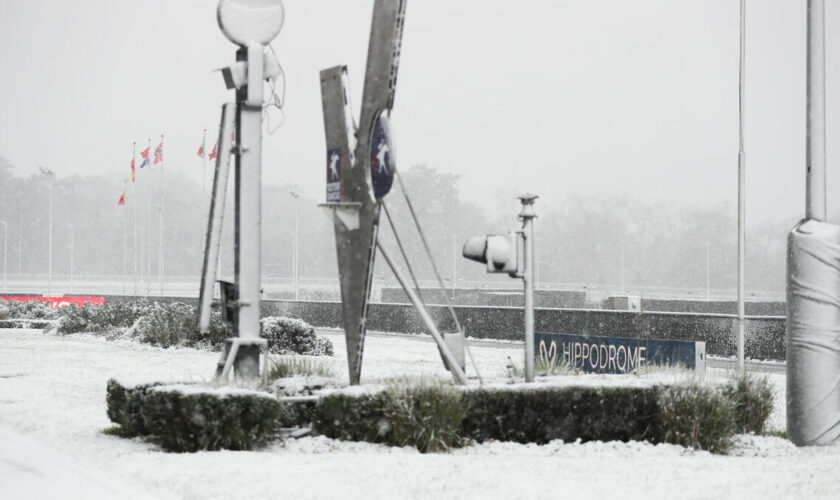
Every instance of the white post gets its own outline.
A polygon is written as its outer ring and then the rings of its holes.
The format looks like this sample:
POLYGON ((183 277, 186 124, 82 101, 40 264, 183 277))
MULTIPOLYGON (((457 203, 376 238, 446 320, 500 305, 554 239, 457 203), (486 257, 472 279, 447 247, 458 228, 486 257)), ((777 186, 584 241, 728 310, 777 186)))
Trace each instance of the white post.
POLYGON ((710 286, 710 244, 708 241, 706 244, 706 295, 707 301, 711 301, 710 286))
POLYGON ((299 208, 298 202, 300 194, 290 190, 290 195, 294 197, 295 211, 295 223, 293 241, 293 270, 292 274, 294 291, 294 300, 299 300, 298 261, 298 248, 299 228, 298 224, 299 208))
POLYGON ((137 198, 137 189, 135 184, 136 174, 134 169, 136 153, 136 142, 133 142, 132 164, 132 195, 134 196, 133 209, 133 245, 134 255, 133 259, 134 273, 134 296, 136 297, 138 292, 137 289, 137 267, 138 263, 137 258, 137 210, 139 198, 137 198))
POLYGON ((745 106, 745 23, 746 14, 745 7, 746 0, 740 0, 740 45, 739 68, 739 140, 738 163, 738 272, 737 299, 737 353, 738 369, 744 371, 744 325, 745 307, 744 303, 745 259, 745 163, 744 140, 745 106))
POLYGON ((51 288, 52 254, 52 228, 53 222, 52 218, 53 196, 53 184, 54 172, 47 168, 39 167, 39 172, 43 175, 49 177, 49 216, 48 221, 49 225, 48 246, 48 273, 47 296, 51 296, 52 289, 51 288))
POLYGON ((458 256, 457 243, 457 236, 452 234, 453 252, 452 251, 453 259, 452 282, 452 299, 454 304, 456 296, 456 290, 457 268, 457 260, 458 256))
POLYGON ((624 266, 624 245, 623 240, 620 244, 620 293, 622 296, 625 292, 624 266))
POLYGON ((524 282, 524 313, 525 347, 525 382, 533 382, 535 374, 534 317, 533 281, 534 277, 534 240, 533 219, 537 217, 534 208, 534 201, 538 196, 527 194, 519 197, 522 205, 519 217, 523 223, 524 253, 522 278, 524 282))
MULTIPOLYGON (((163 155, 161 155, 160 178, 161 176, 160 193, 159 230, 159 277, 160 295, 164 296, 164 271, 163 248, 163 229, 164 197, 164 166, 163 155)), ((161 133, 161 139, 160 146, 162 150, 164 136, 161 133)))
POLYGON ((825 222, 827 213, 826 207, 825 128, 825 62, 824 41, 825 37, 824 0, 808 0, 808 9, 807 96, 806 181, 806 218, 825 222))
MULTIPOLYGON (((152 232, 151 225, 151 200, 152 196, 151 179, 150 177, 150 182, 146 191, 147 195, 147 228, 146 232, 147 248, 147 258, 146 281, 147 287, 146 294, 147 298, 150 294, 151 282, 151 236, 152 232)), ((149 137, 147 144, 147 150, 150 156, 152 154, 151 147, 151 140, 149 137)), ((150 176, 152 167, 151 158, 148 158, 148 165, 150 176)))
POLYGON ((3 265, 3 289, 4 293, 8 293, 7 276, 7 241, 8 229, 6 221, 0 221, 0 224, 3 224, 4 230, 4 242, 3 265))
MULTIPOLYGON (((127 263, 127 205, 128 201, 125 198, 123 207, 124 223, 123 253, 123 263, 122 290, 124 296, 126 293, 127 263)), ((126 197, 127 187, 127 178, 124 182, 124 188, 123 193, 126 197)))
POLYGON ((73 224, 70 224, 70 293, 72 294, 74 291, 74 232, 74 228, 73 224))

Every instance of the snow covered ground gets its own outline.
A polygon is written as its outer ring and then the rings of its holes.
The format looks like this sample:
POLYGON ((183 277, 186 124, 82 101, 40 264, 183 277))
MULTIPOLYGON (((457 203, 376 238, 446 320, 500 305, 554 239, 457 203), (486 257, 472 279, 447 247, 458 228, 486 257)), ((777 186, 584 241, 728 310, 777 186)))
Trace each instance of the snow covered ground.
MULTIPOLYGON (((54 498, 59 490, 62 498, 337 498, 552 498, 581 495, 610 498, 840 498, 840 446, 798 449, 780 438, 740 436, 730 456, 716 456, 671 445, 635 443, 552 443, 542 446, 492 442, 442 454, 422 455, 410 449, 309 437, 277 444, 256 452, 204 452, 192 454, 170 454, 140 440, 126 440, 101 433, 112 425, 106 416, 105 385, 110 377, 178 381, 209 378, 215 367, 217 353, 188 349, 162 349, 127 341, 112 342, 90 335, 54 336, 35 330, 0 330, 0 486, 3 498, 54 498)), ((366 342, 363 382, 403 375, 446 376, 434 344, 401 337, 369 336, 366 342)), ((522 349, 513 343, 510 347, 473 347, 473 353, 485 377, 502 377, 508 356, 519 361, 522 349)), ((346 379, 343 338, 339 332, 321 331, 336 344, 335 372, 346 379)), ((784 375, 770 375, 779 395, 778 402, 783 404, 784 375)), ((779 406, 770 425, 784 428, 784 407, 779 406)), ((609 376, 574 377, 581 383, 603 383, 609 376)), ((708 377, 722 377, 721 371, 709 370, 708 377)))

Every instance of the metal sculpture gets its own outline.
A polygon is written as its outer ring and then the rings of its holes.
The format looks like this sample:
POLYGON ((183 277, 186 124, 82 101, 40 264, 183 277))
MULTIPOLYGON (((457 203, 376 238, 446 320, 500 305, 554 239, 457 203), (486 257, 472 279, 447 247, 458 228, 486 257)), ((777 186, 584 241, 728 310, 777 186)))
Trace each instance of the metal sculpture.
POLYGON ((350 103, 346 66, 336 66, 320 72, 326 143, 326 204, 322 204, 334 221, 342 300, 342 308, 350 382, 357 385, 360 381, 364 347, 366 314, 372 282, 373 263, 377 249, 381 252, 419 312, 422 319, 436 341, 447 366, 460 383, 466 383, 462 360, 455 357, 422 304, 418 301, 378 239, 378 226, 383 197, 389 192, 394 179, 396 159, 388 115, 393 107, 406 0, 376 0, 374 4, 360 120, 357 127, 350 103))

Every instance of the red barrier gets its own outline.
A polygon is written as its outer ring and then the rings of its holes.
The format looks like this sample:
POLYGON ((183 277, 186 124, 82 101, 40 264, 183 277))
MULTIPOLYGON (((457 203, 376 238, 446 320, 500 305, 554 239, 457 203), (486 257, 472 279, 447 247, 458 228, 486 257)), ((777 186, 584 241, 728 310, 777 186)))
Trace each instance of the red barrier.
POLYGON ((48 302, 51 308, 60 307, 65 307, 68 305, 73 304, 79 307, 83 307, 86 303, 90 303, 92 305, 103 305, 105 301, 104 297, 51 297, 29 296, 0 296, 0 300, 13 301, 29 301, 48 302))

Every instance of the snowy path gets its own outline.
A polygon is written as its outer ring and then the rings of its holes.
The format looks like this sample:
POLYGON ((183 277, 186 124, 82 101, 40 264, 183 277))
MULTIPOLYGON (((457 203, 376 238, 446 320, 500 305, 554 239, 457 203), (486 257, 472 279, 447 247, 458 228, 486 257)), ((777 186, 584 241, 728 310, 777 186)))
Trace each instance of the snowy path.
MULTIPOLYGON (((192 454, 169 454, 139 440, 127 440, 104 435, 101 431, 111 425, 105 413, 105 384, 110 377, 139 377, 162 380, 202 379, 211 374, 217 358, 216 353, 185 349, 165 350, 129 342, 110 342, 86 334, 63 337, 44 335, 36 330, 0 330, 0 437, 10 435, 19 437, 0 442, 0 482, 4 498, 50 498, 45 489, 8 489, 7 484, 23 484, 23 472, 8 465, 9 461, 25 461, 25 448, 49 447, 49 456, 65 456, 99 486, 104 481, 153 498, 459 498, 552 498, 581 495, 611 498, 837 498, 840 493, 840 446, 799 450, 782 439, 742 437, 732 455, 721 457, 673 446, 626 443, 549 444, 544 447, 492 442, 441 455, 422 455, 411 449, 395 449, 363 443, 345 443, 318 437, 295 440, 255 452, 207 452, 192 454)), ((364 380, 419 373, 445 376, 434 344, 398 338, 372 336, 367 339, 364 380)), ((508 355, 521 356, 518 346, 507 348, 475 346, 473 351, 483 372, 501 374, 508 355)), ((341 355, 344 349, 343 338, 336 332, 325 332, 341 355)), ((346 378, 342 355, 335 357, 336 372, 346 378)), ((772 381, 783 390, 783 377, 774 374, 772 381)), ((68 471, 49 469, 50 478, 68 471)), ((75 488, 95 488, 82 480, 75 488)), ((774 415, 774 426, 784 422, 774 415)), ((86 497, 97 498, 91 489, 86 497)))

